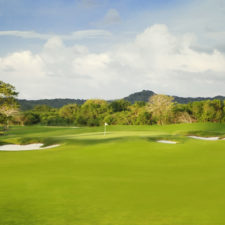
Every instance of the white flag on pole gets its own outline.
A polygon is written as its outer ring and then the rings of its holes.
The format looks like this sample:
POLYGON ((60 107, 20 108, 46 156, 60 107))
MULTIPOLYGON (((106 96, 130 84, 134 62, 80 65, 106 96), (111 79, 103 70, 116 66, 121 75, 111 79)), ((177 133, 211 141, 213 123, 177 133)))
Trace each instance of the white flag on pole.
POLYGON ((105 123, 104 126, 105 124, 104 129, 104 135, 106 135, 106 126, 108 125, 105 121, 105 123))

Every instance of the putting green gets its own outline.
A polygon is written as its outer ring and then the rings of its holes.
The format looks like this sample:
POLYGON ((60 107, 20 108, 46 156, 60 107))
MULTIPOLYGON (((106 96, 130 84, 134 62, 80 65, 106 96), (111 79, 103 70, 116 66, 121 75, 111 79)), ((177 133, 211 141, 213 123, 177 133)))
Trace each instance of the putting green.
POLYGON ((186 124, 162 126, 107 126, 107 135, 103 136, 103 127, 91 128, 78 128, 74 129, 61 127, 12 127, 8 134, 0 137, 0 144, 18 144, 43 143, 47 145, 60 144, 60 146, 53 149, 46 149, 42 151, 0 152, 0 225, 7 225, 185 225, 225 225, 225 140, 223 140, 225 133, 225 124, 209 124, 186 124), (209 137, 217 136, 222 139, 217 141, 198 140, 187 137, 189 135, 193 135, 209 137), (158 143, 157 140, 166 140, 178 142, 176 144, 158 143))

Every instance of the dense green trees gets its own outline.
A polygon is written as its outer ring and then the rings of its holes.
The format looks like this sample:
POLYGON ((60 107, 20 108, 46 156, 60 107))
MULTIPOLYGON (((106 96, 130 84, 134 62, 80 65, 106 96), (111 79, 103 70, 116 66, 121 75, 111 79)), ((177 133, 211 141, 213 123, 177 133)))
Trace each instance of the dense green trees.
POLYGON ((154 95, 150 98, 148 103, 141 101, 131 104, 127 101, 122 99, 109 102, 104 100, 96 99, 87 100, 84 104, 80 105, 76 104, 69 104, 62 107, 60 109, 51 107, 46 105, 36 105, 32 110, 22 111, 19 112, 17 103, 15 98, 17 94, 14 87, 1 81, 0 82, 0 124, 4 124, 7 127, 9 123, 18 124, 31 125, 35 124, 48 125, 64 125, 87 126, 98 126, 102 125, 106 122, 112 125, 146 125, 159 124, 180 123, 203 122, 225 122, 225 101, 221 100, 209 100, 198 102, 194 102, 186 104, 177 104, 172 97, 164 95, 154 95))
POLYGON ((189 114, 192 115, 195 120, 201 122, 225 122, 225 110, 224 105, 225 107, 225 101, 219 100, 208 100, 206 101, 205 101, 189 103, 187 106, 189 110, 189 114))
POLYGON ((38 113, 32 112, 24 112, 23 117, 22 115, 22 120, 24 125, 31 125, 40 123, 40 115, 38 113))
POLYGON ((225 122, 225 102, 221 100, 210 100, 198 102, 194 102, 187 104, 176 104, 171 97, 163 95, 155 95, 150 98, 148 105, 144 102, 136 102, 132 105, 128 102, 124 100, 118 100, 109 103, 103 100, 97 99, 88 100, 83 105, 71 104, 64 106, 59 109, 52 108, 44 105, 37 106, 32 110, 24 112, 23 117, 24 124, 28 125, 32 124, 55 125, 65 125, 88 126, 98 126, 102 125, 106 122, 112 125, 120 124, 121 125, 145 125, 158 124, 181 123, 204 122, 225 122))
POLYGON ((12 120, 13 116, 18 113, 18 104, 15 98, 19 94, 15 91, 15 87, 7 83, 5 83, 2 81, 0 81, 0 123, 3 124, 5 129, 7 129, 9 124, 10 120, 12 120))
POLYGON ((60 108, 61 109, 51 107, 47 105, 35 105, 32 110, 20 111, 16 99, 17 93, 12 85, 0 81, 0 124, 7 128, 9 124, 18 124, 31 125, 35 124, 48 125, 66 125, 89 126, 98 126, 102 125, 106 122, 112 125, 144 125, 159 124, 180 123, 203 122, 225 122, 225 101, 216 99, 197 102, 193 102, 186 104, 179 104, 174 101, 173 97, 162 95, 152 95, 147 103, 143 101, 138 101, 133 104, 123 99, 108 102, 104 100, 96 99, 87 100, 81 105, 75 104, 75 103, 66 105, 60 108))
POLYGON ((70 104, 66 105, 61 108, 60 108, 59 112, 59 116, 60 116, 66 120, 69 122, 67 123, 74 123, 74 121, 76 121, 78 117, 78 113, 80 109, 80 107, 76 104, 70 104))
POLYGON ((126 101, 127 100, 119 99, 121 100, 116 100, 111 102, 109 106, 110 110, 113 112, 120 112, 128 110, 128 107, 131 105, 130 102, 126 101))
POLYGON ((24 125, 31 125, 35 124, 48 125, 66 125, 70 124, 70 121, 62 116, 60 116, 59 111, 58 109, 53 108, 46 105, 36 105, 33 110, 27 111, 24 112, 21 120, 24 125))
POLYGON ((59 109, 53 108, 43 105, 36 106, 33 110, 23 112, 23 121, 25 125, 37 124, 50 125, 66 125, 89 126, 98 126, 102 125, 106 122, 112 125, 145 125, 158 124, 181 123, 204 122, 225 122, 225 102, 221 100, 210 100, 198 102, 194 102, 187 104, 176 104, 171 97, 163 95, 155 95, 150 98, 148 105, 144 102, 136 102, 132 105, 128 102, 124 100, 117 100, 109 103, 103 100, 95 99, 86 101, 83 105, 71 104, 64 106, 59 109))
POLYGON ((78 124, 90 126, 98 126, 103 124, 104 123, 104 119, 107 114, 109 109, 108 104, 105 100, 93 99, 92 100, 88 100, 81 106, 80 111, 78 118, 76 122, 78 124))

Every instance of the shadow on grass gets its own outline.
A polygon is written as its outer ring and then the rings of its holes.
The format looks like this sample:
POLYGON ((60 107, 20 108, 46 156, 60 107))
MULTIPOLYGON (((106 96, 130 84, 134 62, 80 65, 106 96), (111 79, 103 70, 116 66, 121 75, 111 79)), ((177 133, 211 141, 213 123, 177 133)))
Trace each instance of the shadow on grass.
POLYGON ((124 137, 118 138, 118 137, 116 138, 100 139, 68 139, 67 138, 66 143, 70 144, 79 145, 92 145, 103 144, 116 142, 120 141, 124 141, 128 139, 124 139, 124 137))
POLYGON ((0 147, 2 145, 6 145, 11 144, 9 142, 1 141, 0 142, 0 147))
POLYGON ((150 142, 156 142, 162 140, 169 141, 173 141, 179 143, 185 143, 187 140, 187 138, 179 135, 163 135, 159 136, 145 137, 142 138, 150 142))
MULTIPOLYGON (((43 147, 46 147, 52 145, 66 143, 64 144, 81 145, 85 146, 90 145, 94 145, 120 141, 123 141, 124 138, 119 138, 101 139, 97 139, 99 140, 93 139, 81 139, 83 140, 77 139, 72 139, 54 138, 36 137, 24 137, 26 138, 22 138, 18 139, 17 144, 25 145, 29 144, 38 143, 43 143, 43 147)), ((12 144, 8 142, 0 142, 0 145, 7 144, 12 144)), ((15 144, 14 142, 13 144, 15 144)))
POLYGON ((224 132, 212 131, 208 131, 196 130, 198 131, 193 131, 183 132, 182 134, 185 136, 193 136, 208 137, 219 137, 221 139, 225 137, 225 136, 224 132))
POLYGON ((37 137, 31 138, 33 137, 24 137, 26 138, 21 138, 18 140, 19 144, 25 145, 29 144, 38 143, 43 143, 43 147, 44 147, 48 146, 62 143, 62 140, 53 138, 37 137))

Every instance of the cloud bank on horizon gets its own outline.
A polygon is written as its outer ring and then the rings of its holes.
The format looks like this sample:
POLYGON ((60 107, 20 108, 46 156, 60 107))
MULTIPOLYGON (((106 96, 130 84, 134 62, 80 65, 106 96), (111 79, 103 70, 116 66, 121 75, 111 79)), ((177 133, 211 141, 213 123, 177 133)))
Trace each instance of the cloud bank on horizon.
POLYGON ((0 31, 0 80, 13 84, 20 93, 20 98, 32 99, 47 98, 102 98, 109 99, 123 97, 133 92, 148 89, 160 93, 183 96, 206 96, 225 95, 225 26, 223 22, 225 18, 225 2, 221 0, 176 1, 154 0, 148 1, 126 0, 122 1, 96 0, 52 0, 47 3, 41 0, 36 3, 32 3, 27 0, 14 0, 10 1, 0 0, 0 19, 3 25, 0 31))

